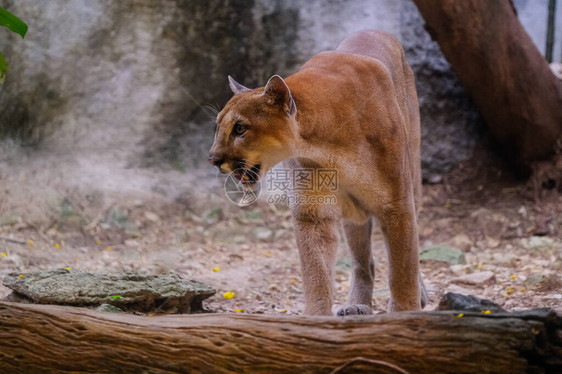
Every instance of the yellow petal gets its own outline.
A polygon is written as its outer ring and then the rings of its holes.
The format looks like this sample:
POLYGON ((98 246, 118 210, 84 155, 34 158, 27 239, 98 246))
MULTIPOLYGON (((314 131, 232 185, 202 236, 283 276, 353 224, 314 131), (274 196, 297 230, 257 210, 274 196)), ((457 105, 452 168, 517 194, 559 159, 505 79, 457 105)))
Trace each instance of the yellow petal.
POLYGON ((34 241, 30 239, 27 241, 27 243, 29 246, 33 246, 34 245, 34 241))
POLYGON ((61 247, 61 245, 57 243, 55 243, 55 247, 56 249, 60 249, 61 247))
POLYGON ((215 267, 214 266, 213 271, 216 272, 220 271, 220 268, 219 267, 215 267))
POLYGON ((233 292, 228 291, 223 294, 223 297, 226 299, 232 299, 235 295, 235 293, 233 292))

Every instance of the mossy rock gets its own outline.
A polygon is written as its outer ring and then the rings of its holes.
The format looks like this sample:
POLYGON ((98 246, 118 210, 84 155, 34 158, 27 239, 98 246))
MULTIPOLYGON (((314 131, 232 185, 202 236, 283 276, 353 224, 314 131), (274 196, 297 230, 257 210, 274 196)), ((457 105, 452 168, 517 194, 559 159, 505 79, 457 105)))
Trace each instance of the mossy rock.
POLYGON ((466 264, 466 259, 464 253, 460 249, 452 247, 444 246, 432 246, 422 250, 419 256, 420 260, 432 260, 436 261, 447 262, 453 265, 462 264, 466 264))
POLYGON ((141 275, 133 272, 113 273, 92 273, 59 269, 18 274, 13 272, 4 278, 3 284, 14 291, 17 295, 39 304, 54 304, 95 307, 104 304, 109 304, 128 312, 137 312, 195 313, 204 311, 201 301, 214 295, 216 290, 200 282, 184 279, 177 275, 141 275))

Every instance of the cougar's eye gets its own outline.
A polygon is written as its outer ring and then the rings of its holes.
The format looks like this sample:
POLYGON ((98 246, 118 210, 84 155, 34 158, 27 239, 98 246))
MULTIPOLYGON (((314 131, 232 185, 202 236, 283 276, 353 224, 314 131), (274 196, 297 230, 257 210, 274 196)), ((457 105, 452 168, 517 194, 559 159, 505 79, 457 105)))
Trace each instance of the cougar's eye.
POLYGON ((246 127, 243 125, 239 123, 237 123, 234 125, 233 132, 236 136, 239 136, 243 135, 246 131, 246 127))

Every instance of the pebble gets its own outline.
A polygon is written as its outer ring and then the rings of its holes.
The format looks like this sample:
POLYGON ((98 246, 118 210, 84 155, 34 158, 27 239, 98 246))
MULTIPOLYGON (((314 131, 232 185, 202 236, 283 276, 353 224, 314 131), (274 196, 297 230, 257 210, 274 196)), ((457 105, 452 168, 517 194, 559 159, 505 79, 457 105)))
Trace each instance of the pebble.
POLYGON ((150 221, 152 222, 156 222, 160 220, 159 216, 156 214, 152 212, 148 211, 147 210, 144 214, 145 218, 150 221))
POLYGON ((273 236, 273 231, 267 228, 261 227, 257 227, 254 231, 254 233, 257 239, 266 241, 272 238, 273 236))
POLYGON ((457 293, 465 295, 468 295, 472 293, 473 292, 469 290, 460 286, 454 284, 450 284, 445 290, 446 293, 449 292, 457 293))
POLYGON ((460 283, 474 285, 481 285, 494 282, 495 280, 495 274, 490 271, 484 271, 482 272, 476 272, 468 274, 455 278, 450 281, 453 283, 460 283))
POLYGON ((531 250, 543 251, 547 251, 553 249, 557 247, 556 242, 552 238, 540 236, 531 236, 533 237, 521 239, 521 245, 525 248, 531 250))
POLYGON ((458 248, 436 245, 438 246, 432 246, 425 249, 420 253, 420 260, 431 260, 438 261, 447 262, 453 265, 462 264, 466 264, 466 259, 463 252, 458 248))
POLYGON ((458 234, 451 239, 452 246, 460 248, 462 250, 469 250, 473 245, 473 241, 465 234, 458 234))
POLYGON ((468 270, 473 266, 469 265, 462 265, 458 264, 460 265, 451 265, 450 270, 456 274, 459 275, 466 274, 468 270))

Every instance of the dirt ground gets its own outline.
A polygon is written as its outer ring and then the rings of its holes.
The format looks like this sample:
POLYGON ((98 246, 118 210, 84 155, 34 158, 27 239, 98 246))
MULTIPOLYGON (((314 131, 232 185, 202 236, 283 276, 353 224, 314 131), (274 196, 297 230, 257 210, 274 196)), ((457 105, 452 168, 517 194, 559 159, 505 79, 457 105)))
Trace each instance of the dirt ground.
MULTIPOLYGON (((6 187, 0 203, 3 215, 0 219, 0 277, 12 272, 24 273, 32 270, 64 267, 87 270, 131 270, 154 274, 172 272, 207 283, 217 289, 217 294, 205 304, 210 311, 231 313, 300 314, 303 309, 303 287, 290 213, 287 207, 270 205, 263 201, 241 208, 229 202, 224 194, 220 179, 195 186, 194 181, 180 178, 178 182, 161 179, 147 191, 82 192, 84 188, 55 188, 42 209, 33 199, 13 205, 18 180, 12 180, 11 189, 6 187), (49 212, 36 219, 21 212, 49 212), (234 298, 225 299, 224 292, 234 292, 234 298), (176 193, 168 192, 172 185, 176 193)), ((508 310, 549 307, 562 312, 562 282, 559 275, 562 270, 562 195, 555 190, 545 190, 537 204, 531 185, 502 174, 501 169, 489 165, 483 173, 467 163, 437 183, 424 186, 424 208, 419 217, 421 250, 436 244, 462 249, 467 264, 452 265, 447 262, 422 261, 421 268, 432 302, 426 309, 433 309, 443 293, 449 291, 471 294, 494 301, 508 310), (473 272, 493 272, 487 281, 476 284, 464 284, 456 278, 473 272)), ((385 311, 389 295, 387 283, 387 260, 380 232, 376 229, 373 235, 376 280, 373 302, 376 312, 385 311)), ((336 274, 336 304, 344 304, 350 281, 350 262, 346 246, 343 242, 339 247, 336 274)), ((0 285, 0 297, 6 296, 10 290, 0 285)))

